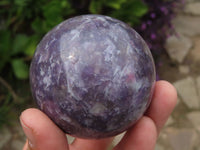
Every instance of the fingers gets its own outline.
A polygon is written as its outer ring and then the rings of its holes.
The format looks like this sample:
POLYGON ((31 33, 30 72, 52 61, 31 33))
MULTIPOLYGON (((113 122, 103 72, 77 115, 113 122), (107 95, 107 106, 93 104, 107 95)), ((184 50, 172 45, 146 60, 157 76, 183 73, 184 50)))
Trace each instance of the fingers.
POLYGON ((145 116, 141 119, 130 129, 128 131, 120 142, 114 149, 115 150, 130 150, 134 149, 139 150, 153 150, 156 143, 158 133, 164 125, 175 106, 176 104, 177 94, 175 88, 169 83, 165 81, 158 81, 155 86, 155 89, 154 94, 152 98, 152 101, 148 110, 145 116))
POLYGON ((82 139, 76 138, 74 142, 70 145, 70 149, 77 150, 106 150, 109 146, 111 143, 113 139, 114 138, 108 138, 97 140, 82 139))
MULTIPOLYGON (((154 94, 149 108, 144 117, 143 117, 135 124, 133 128, 129 129, 122 140, 113 150, 130 150, 134 149, 141 150, 153 150, 156 142, 157 136, 160 130, 164 125, 176 104, 177 94, 175 88, 169 83, 165 81, 158 81, 155 86, 154 94)), ((66 137, 64 133, 42 112, 36 109, 28 109, 21 114, 20 120, 24 131, 27 136, 29 142, 25 145, 24 150, 30 149, 35 150, 45 150, 43 149, 53 150, 57 149, 62 150, 69 150, 66 137)), ((70 146, 70 150, 94 150, 92 149, 99 150, 106 149, 110 144, 113 138, 107 138, 109 139, 96 140, 76 139, 70 146)))
POLYGON ((26 140, 26 142, 23 148, 23 150, 30 150, 30 147, 28 145, 28 140, 26 140))
POLYGON ((158 134, 159 132, 166 122, 168 118, 173 110, 177 102, 177 93, 175 89, 171 84, 166 81, 158 81, 155 86, 155 89, 151 104, 146 114, 149 117, 155 122, 157 128, 158 134))
POLYGON ((65 135, 43 112, 39 111, 41 110, 30 108, 32 109, 28 109, 23 112, 22 113, 20 117, 20 121, 23 128, 25 134, 26 134, 28 141, 25 145, 23 150, 57 150, 55 149, 62 150, 69 150, 67 142, 67 139, 65 135))
POLYGON ((123 138, 120 142, 113 150, 154 150, 154 147, 156 143, 157 135, 157 130, 154 122, 148 117, 144 116, 130 129, 127 132, 123 138))

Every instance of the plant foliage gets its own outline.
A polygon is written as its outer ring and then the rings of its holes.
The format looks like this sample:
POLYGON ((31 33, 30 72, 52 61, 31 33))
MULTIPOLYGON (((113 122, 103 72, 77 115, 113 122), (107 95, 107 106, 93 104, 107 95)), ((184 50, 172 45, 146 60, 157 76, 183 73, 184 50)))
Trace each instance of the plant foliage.
MULTIPOLYGON (((0 124, 6 121, 6 115, 14 105, 11 106, 6 99, 10 98, 10 102, 17 103, 12 99, 15 99, 12 93, 26 93, 23 84, 28 84, 29 64, 39 41, 41 40, 42 36, 55 26, 67 18, 83 14, 102 14, 117 18, 127 23, 136 28, 145 39, 149 45, 153 53, 154 54, 159 55, 163 50, 163 44, 173 28, 171 26, 171 20, 175 13, 174 9, 176 4, 182 0, 173 1, 171 0, 47 0, 0 0, 0 78, 4 79, 0 81, 0 105, 0 124), (18 92, 12 92, 13 90, 18 92), (3 94, 3 98, 1 98, 3 94)), ((17 97, 24 97, 24 94, 17 97)))
POLYGON ((164 45, 167 38, 171 35, 175 33, 174 28, 172 24, 172 19, 175 17, 178 10, 183 7, 184 1, 185 0, 175 0, 177 1, 171 0, 144 0, 144 1, 148 6, 149 9, 147 13, 142 17, 140 21, 141 21, 140 25, 136 27, 136 29, 142 36, 145 40, 149 46, 153 55, 155 58, 160 56, 165 50, 164 45))

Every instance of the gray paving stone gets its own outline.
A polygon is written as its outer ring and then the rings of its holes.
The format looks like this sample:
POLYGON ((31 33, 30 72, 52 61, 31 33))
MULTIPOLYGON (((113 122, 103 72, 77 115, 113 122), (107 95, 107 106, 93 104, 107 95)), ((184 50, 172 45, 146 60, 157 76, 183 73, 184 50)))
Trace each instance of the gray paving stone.
POLYGON ((183 1, 187 4, 198 1, 199 0, 185 0, 183 1))
POLYGON ((194 147, 197 139, 197 135, 195 131, 196 130, 190 129, 180 129, 174 128, 170 128, 166 130, 167 135, 168 137, 168 141, 173 150, 193 150, 194 147))
POLYGON ((69 144, 71 144, 74 140, 75 138, 69 135, 67 135, 67 139, 69 144))
POLYGON ((155 147, 155 150, 166 150, 165 147, 157 143, 155 147))
POLYGON ((20 124, 19 121, 17 121, 13 123, 13 130, 17 135, 19 137, 24 137, 25 138, 26 137, 20 124))
POLYGON ((199 95, 199 102, 200 100, 200 76, 198 76, 196 80, 198 93, 199 95))
POLYGON ((200 2, 192 2, 194 3, 190 3, 185 6, 184 12, 188 13, 189 14, 196 15, 200 15, 200 2))
POLYGON ((179 72, 182 74, 189 74, 190 70, 190 68, 188 66, 184 65, 180 65, 179 68, 179 72))
POLYGON ((126 132, 124 132, 120 134, 115 137, 112 143, 113 145, 114 146, 118 144, 121 140, 123 137, 125 133, 126 132))
POLYGON ((11 146, 12 150, 22 150, 23 147, 25 143, 25 141, 19 140, 14 140, 13 142, 12 140, 11 146))
POLYGON ((165 126, 169 126, 174 123, 174 119, 170 116, 167 121, 165 125, 165 126))
POLYGON ((180 63, 182 63, 184 59, 185 58, 189 51, 192 46, 192 41, 188 38, 180 34, 179 36, 175 36, 175 35, 168 38, 166 42, 165 47, 171 59, 178 61, 180 63))
POLYGON ((188 107, 192 109, 194 108, 198 109, 200 107, 199 100, 196 88, 195 82, 193 78, 189 76, 189 77, 179 80, 174 83, 173 84, 177 90, 179 95, 183 101, 188 107))
POLYGON ((200 37, 195 37, 193 41, 194 41, 193 47, 190 52, 191 52, 191 58, 194 60, 192 61, 199 62, 200 62, 200 37))
POLYGON ((1 129, 0 132, 0 149, 2 149, 3 148, 5 144, 7 144, 12 137, 11 133, 8 128, 5 127, 1 129))
POLYGON ((194 125, 195 129, 197 129, 200 133, 200 111, 194 111, 187 114, 187 116, 188 120, 194 125))
POLYGON ((192 36, 199 35, 200 33, 200 28, 199 30, 200 24, 200 16, 183 15, 182 15, 180 15, 176 17, 173 21, 174 26, 177 33, 183 34, 188 36, 192 36))
POLYGON ((181 101, 179 95, 177 98, 177 102, 176 106, 178 106, 179 105, 181 101))

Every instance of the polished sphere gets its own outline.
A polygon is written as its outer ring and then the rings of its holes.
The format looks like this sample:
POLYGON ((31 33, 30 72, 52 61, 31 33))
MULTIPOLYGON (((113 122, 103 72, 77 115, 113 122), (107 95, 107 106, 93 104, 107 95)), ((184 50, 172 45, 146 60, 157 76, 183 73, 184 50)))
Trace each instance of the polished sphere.
POLYGON ((38 45, 30 67, 30 79, 32 94, 40 109, 45 113, 65 132, 73 136, 83 138, 103 138, 116 135, 126 130, 131 126, 144 114, 150 103, 153 92, 155 81, 155 71, 153 59, 148 47, 138 33, 126 24, 118 20, 106 16, 98 15, 83 15, 66 20, 47 33, 38 45))

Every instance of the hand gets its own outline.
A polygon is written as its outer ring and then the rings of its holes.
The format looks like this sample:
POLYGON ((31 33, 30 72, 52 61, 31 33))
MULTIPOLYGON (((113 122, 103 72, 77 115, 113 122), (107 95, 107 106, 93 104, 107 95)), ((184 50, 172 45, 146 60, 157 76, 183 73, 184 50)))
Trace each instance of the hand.
MULTIPOLYGON (((158 81, 155 86, 155 91, 149 108, 145 114, 133 127, 128 130, 123 138, 118 145, 117 145, 112 149, 115 150, 153 150, 155 146, 158 135, 161 129, 162 128, 176 105, 177 95, 175 88, 169 83, 165 81, 158 81)), ((23 129, 28 139, 23 149, 24 150, 106 150, 111 143, 114 137, 105 139, 97 140, 89 140, 76 138, 72 144, 68 144, 66 136, 44 113, 37 109, 31 108, 26 110, 21 114, 20 119, 23 129)))

